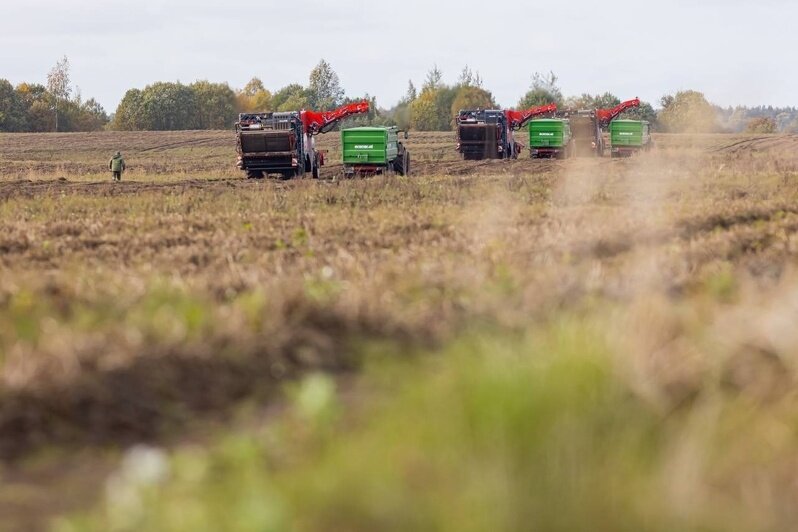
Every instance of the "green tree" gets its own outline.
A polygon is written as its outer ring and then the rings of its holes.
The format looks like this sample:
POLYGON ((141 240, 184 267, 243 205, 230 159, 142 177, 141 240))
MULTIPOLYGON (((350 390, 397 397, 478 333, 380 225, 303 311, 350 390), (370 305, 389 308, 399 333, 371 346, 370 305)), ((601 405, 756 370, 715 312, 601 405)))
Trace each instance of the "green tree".
POLYGON ((236 119, 236 95, 227 83, 212 83, 208 81, 197 81, 189 86, 194 92, 198 108, 197 127, 201 129, 228 129, 236 119))
POLYGON ((146 115, 146 110, 144 104, 143 92, 138 89, 130 89, 125 94, 116 111, 111 125, 112 129, 123 131, 147 130, 150 125, 149 119, 146 115))
POLYGON ((419 131, 434 131, 438 129, 439 118, 439 113, 437 101, 437 90, 431 89, 424 89, 421 93, 410 105, 410 112, 411 116, 410 121, 412 128, 419 131))
POLYGON ((664 96, 661 101, 663 108, 658 116, 659 122, 667 131, 678 133, 684 132, 703 133, 716 131, 718 127, 716 113, 712 105, 708 102, 703 94, 697 91, 688 90, 679 92, 674 96, 664 96))
POLYGON ((461 109, 492 109, 497 107, 492 95, 489 91, 483 89, 475 86, 462 86, 457 92, 450 110, 452 117, 456 117, 461 109))
POLYGON ((158 131, 175 130, 185 130, 196 129, 199 125, 199 108, 196 96, 193 90, 189 87, 180 83, 164 82, 158 82, 146 87, 142 93, 142 101, 144 108, 144 116, 149 125, 145 129, 158 131))
POLYGON ((656 127, 658 123, 658 116, 656 111, 650 103, 642 101, 639 107, 630 109, 624 112, 620 115, 620 119, 641 120, 647 121, 656 127))
POLYGON ((548 74, 534 73, 530 89, 521 99, 518 104, 518 109, 527 109, 538 106, 554 103, 560 106, 563 104, 564 99, 561 91, 557 84, 558 78, 552 71, 548 74))
POLYGON ((611 93, 607 92, 603 94, 592 95, 585 93, 578 97, 572 97, 567 99, 564 103, 565 106, 571 109, 588 109, 592 110, 597 109, 605 109, 612 108, 620 104, 621 102, 620 98, 611 93))
POLYGON ((310 73, 307 95, 308 104, 316 111, 326 111, 334 109, 341 105, 345 96, 345 92, 341 87, 339 77, 328 62, 322 59, 316 67, 310 73))
POLYGON ((450 87, 442 84, 436 92, 437 124, 436 131, 449 131, 453 130, 454 118, 452 110, 459 88, 450 87))
POLYGON ((25 104, 18 92, 14 88, 10 82, 4 79, 0 79, 0 131, 7 132, 14 132, 25 131, 28 127, 25 104))
POLYGON ((275 92, 271 99, 271 106, 273 111, 299 111, 309 108, 309 102, 307 92, 300 84, 291 84, 275 92))
POLYGON ((148 86, 143 90, 132 89, 126 93, 116 112, 113 127, 120 130, 179 130, 196 129, 200 124, 199 118, 200 110, 195 92, 191 87, 178 83, 159 82, 148 86))
MULTIPOLYGON (((412 128, 421 131, 447 131, 452 129, 453 120, 452 113, 452 107, 460 87, 450 87, 443 83, 443 72, 435 65, 428 73, 422 88, 421 94, 409 103, 410 116, 409 121, 412 128)), ((410 89, 414 89, 411 83, 410 89)))
POLYGON ((259 78, 254 78, 249 81, 245 87, 236 93, 236 110, 241 113, 252 112, 264 112, 273 110, 272 95, 264 86, 262 82, 259 78))
POLYGON ((102 129, 109 123, 109 118, 103 106, 93 98, 91 98, 81 105, 81 130, 86 131, 97 131, 102 129))
POLYGON ((46 87, 40 84, 31 84, 23 83, 17 86, 16 90, 26 110, 27 126, 27 130, 31 132, 48 132, 54 130, 54 118, 51 107, 51 97, 47 91, 46 87))

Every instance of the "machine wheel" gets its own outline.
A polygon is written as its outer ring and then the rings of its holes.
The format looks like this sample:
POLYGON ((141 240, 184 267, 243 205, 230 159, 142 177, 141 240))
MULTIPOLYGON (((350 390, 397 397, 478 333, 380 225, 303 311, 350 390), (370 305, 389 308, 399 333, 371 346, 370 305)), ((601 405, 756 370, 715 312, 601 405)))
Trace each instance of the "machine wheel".
POLYGON ((263 171, 252 170, 248 170, 247 169, 246 174, 247 179, 263 179, 264 175, 263 171))
POLYGON ((410 156, 408 150, 403 150, 396 160, 394 160, 392 165, 389 165, 389 170, 392 166, 393 171, 400 175, 405 176, 409 175, 410 171, 410 156))

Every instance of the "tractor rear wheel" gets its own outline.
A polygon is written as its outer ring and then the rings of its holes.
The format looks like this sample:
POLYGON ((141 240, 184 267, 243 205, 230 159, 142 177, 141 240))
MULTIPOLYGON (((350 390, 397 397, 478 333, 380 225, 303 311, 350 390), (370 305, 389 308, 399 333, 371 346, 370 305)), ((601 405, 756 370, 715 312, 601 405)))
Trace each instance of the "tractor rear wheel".
POLYGON ((409 175, 410 169, 410 156, 408 150, 402 150, 397 157, 389 167, 390 168, 392 167, 393 171, 400 175, 405 176, 409 175))

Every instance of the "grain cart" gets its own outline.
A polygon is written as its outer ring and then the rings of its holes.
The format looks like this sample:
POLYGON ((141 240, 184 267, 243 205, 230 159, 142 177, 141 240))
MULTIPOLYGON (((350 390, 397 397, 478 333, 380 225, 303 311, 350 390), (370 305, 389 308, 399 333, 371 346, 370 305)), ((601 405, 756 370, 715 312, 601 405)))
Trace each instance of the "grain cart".
POLYGON ((339 121, 349 116, 369 112, 369 103, 364 101, 359 103, 344 106, 336 110, 328 112, 303 111, 299 112, 250 113, 240 114, 236 127, 237 146, 238 156, 237 167, 246 172, 248 178, 262 178, 266 175, 279 175, 286 179, 303 176, 306 172, 318 179, 320 167, 324 165, 324 154, 315 149, 315 136, 331 131, 339 121))
POLYGON ((568 158, 572 155, 573 145, 570 123, 569 119, 555 119, 536 119, 529 122, 530 154, 532 158, 556 158, 563 159, 568 158))
POLYGON ((623 112, 630 108, 640 106, 640 100, 635 98, 610 109, 582 110, 574 110, 566 111, 562 116, 569 119, 574 143, 574 154, 581 156, 604 156, 605 144, 602 131, 623 112))
POLYGON ((514 131, 521 129, 528 121, 537 116, 556 113, 557 108, 555 104, 537 107, 524 111, 502 110, 461 110, 458 114, 457 121, 457 129, 458 139, 457 150, 465 160, 504 159, 517 158, 522 148, 514 139, 514 131))
POLYGON ((649 151, 652 146, 652 141, 649 122, 645 121, 627 120, 613 120, 609 126, 611 153, 611 157, 627 157, 641 151, 649 151))
MULTIPOLYGON (((363 175, 372 175, 384 173, 395 172, 401 175, 408 175, 410 170, 410 154, 400 140, 400 131, 395 127, 359 127, 341 130, 344 171, 346 176, 363 175)), ((404 140, 408 134, 404 131, 404 140)))

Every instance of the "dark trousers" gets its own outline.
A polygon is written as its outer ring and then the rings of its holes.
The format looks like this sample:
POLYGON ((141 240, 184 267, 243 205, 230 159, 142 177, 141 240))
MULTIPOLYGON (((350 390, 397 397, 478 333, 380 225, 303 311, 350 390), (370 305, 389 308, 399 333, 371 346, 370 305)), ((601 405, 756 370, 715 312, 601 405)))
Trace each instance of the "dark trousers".
POLYGON ((122 172, 118 172, 114 171, 113 174, 113 180, 116 181, 121 181, 122 172))

